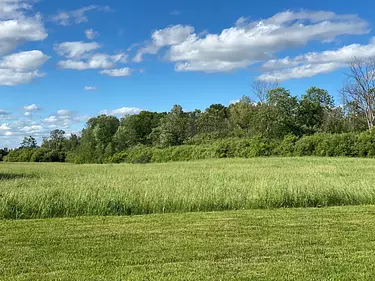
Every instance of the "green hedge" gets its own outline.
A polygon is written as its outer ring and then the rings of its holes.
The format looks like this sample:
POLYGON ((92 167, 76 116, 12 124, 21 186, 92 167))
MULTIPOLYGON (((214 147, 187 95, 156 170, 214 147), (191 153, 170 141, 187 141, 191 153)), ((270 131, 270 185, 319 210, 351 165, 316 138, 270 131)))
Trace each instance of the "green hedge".
POLYGON ((375 132, 364 132, 359 134, 354 133, 336 134, 317 134, 300 138, 292 135, 286 136, 282 141, 271 141, 258 137, 246 139, 228 139, 215 141, 210 144, 194 145, 185 145, 166 148, 159 148, 142 146, 138 146, 122 152, 117 153, 112 156, 105 159, 105 163, 155 163, 177 161, 187 161, 203 159, 226 158, 246 158, 270 156, 280 156, 285 157, 298 156, 347 157, 375 157, 375 132))
POLYGON ((48 149, 44 148, 19 148, 21 149, 11 150, 7 156, 5 156, 4 161, 9 162, 65 162, 65 153, 63 152, 48 149))
MULTIPOLYGON (((132 163, 136 164, 169 162, 174 161, 188 161, 204 159, 225 158, 246 158, 272 156, 316 156, 331 157, 335 156, 358 157, 375 157, 375 131, 369 132, 358 133, 328 134, 317 134, 300 138, 290 135, 286 136, 283 140, 268 140, 260 137, 248 138, 234 138, 212 141, 211 143, 193 144, 187 144, 165 148, 161 148, 145 146, 136 146, 125 151, 119 152, 105 158, 104 163, 132 163)), ((87 163, 96 157, 93 156, 85 159, 79 154, 71 151, 66 157, 64 153, 43 148, 25 149, 12 150, 5 158, 5 161, 14 162, 62 162, 87 163)), ((94 163, 102 162, 98 160, 94 163)))

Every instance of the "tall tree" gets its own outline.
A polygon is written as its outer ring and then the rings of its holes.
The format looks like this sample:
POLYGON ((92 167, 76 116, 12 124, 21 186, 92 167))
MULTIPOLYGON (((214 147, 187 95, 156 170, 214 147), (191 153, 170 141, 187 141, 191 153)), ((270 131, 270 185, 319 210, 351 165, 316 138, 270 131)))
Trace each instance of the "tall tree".
POLYGON ((247 96, 243 96, 239 101, 229 106, 229 115, 231 127, 235 131, 237 135, 247 134, 251 134, 255 133, 256 128, 255 128, 254 124, 257 112, 257 107, 251 99, 247 96))
POLYGON ((334 99, 326 90, 315 87, 310 87, 302 97, 299 103, 298 114, 297 120, 302 129, 304 134, 313 134, 317 132, 322 129, 323 122, 326 120, 326 116, 330 114, 334 106, 334 99))
POLYGON ((44 139, 42 144, 42 148, 43 147, 58 151, 66 150, 66 144, 65 131, 58 129, 56 129, 52 131, 51 130, 49 138, 44 139))
POLYGON ((138 144, 142 144, 147 145, 151 143, 150 137, 149 136, 154 128, 158 127, 160 123, 161 118, 167 114, 163 113, 151 112, 147 111, 143 111, 136 115, 128 115, 122 118, 120 124, 116 133, 114 136, 114 141, 116 150, 123 150, 127 148, 138 144))
POLYGON ((154 129, 152 133, 152 137, 154 141, 154 143, 162 147, 172 146, 179 145, 183 144, 185 140, 187 140, 188 136, 187 132, 188 120, 187 116, 180 105, 175 105, 172 109, 161 121, 160 126, 154 129))
POLYGON ((21 148, 37 148, 37 142, 35 138, 31 136, 27 137, 25 137, 21 143, 21 148))
POLYGON ((228 135, 229 123, 229 115, 228 108, 221 104, 213 104, 206 109, 204 113, 200 114, 199 118, 197 120, 197 125, 198 133, 213 133, 213 132, 217 133, 218 137, 222 137, 228 135))
POLYGON ((369 129, 373 128, 375 123, 375 59, 362 60, 355 58, 349 63, 349 71, 346 75, 346 81, 341 91, 343 98, 344 104, 354 103, 358 110, 358 114, 362 114, 366 118, 367 124, 369 129))
POLYGON ((259 80, 255 80, 252 84, 251 86, 252 90, 253 93, 258 100, 258 102, 262 104, 266 102, 268 97, 269 91, 273 90, 274 89, 279 88, 279 86, 278 82, 271 82, 259 80))
MULTIPOLYGON (((107 146, 112 145, 113 137, 118 129, 119 125, 119 121, 116 117, 112 116, 100 115, 100 116, 89 119, 86 124, 86 128, 82 132, 81 144, 77 153, 78 153, 80 160, 77 162, 94 162, 99 163, 103 162, 105 151, 108 155, 110 149, 107 149, 107 146)), ((111 149, 112 153, 114 151, 111 149)))
POLYGON ((264 133, 267 137, 276 138, 281 138, 288 134, 292 134, 299 135, 300 131, 296 121, 297 117, 298 103, 297 98, 291 95, 289 91, 284 88, 277 88, 269 91, 266 105, 262 108, 260 116, 261 116, 261 120, 258 122, 266 122, 265 126, 267 129, 264 133))

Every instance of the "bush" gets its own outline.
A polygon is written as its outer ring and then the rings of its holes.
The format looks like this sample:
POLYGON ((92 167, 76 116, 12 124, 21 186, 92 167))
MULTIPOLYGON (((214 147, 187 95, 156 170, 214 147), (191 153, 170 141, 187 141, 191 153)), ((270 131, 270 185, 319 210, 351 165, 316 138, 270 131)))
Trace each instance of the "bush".
POLYGON ((295 154, 296 142, 297 142, 299 138, 296 136, 292 135, 288 135, 284 137, 284 138, 281 142, 277 144, 273 152, 274 155, 280 156, 284 156, 284 157, 288 156, 292 156, 295 154))
POLYGON ((30 162, 32 156, 36 149, 37 148, 31 149, 33 148, 19 148, 21 149, 16 149, 9 152, 9 153, 5 158, 4 160, 7 162, 30 162))

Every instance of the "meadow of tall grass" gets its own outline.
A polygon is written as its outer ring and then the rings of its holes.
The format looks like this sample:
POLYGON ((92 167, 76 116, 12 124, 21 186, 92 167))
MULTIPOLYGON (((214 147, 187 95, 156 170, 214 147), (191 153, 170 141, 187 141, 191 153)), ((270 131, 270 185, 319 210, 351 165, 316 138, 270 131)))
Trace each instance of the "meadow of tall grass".
POLYGON ((40 163, 0 163, 0 219, 18 219, 83 216, 92 215, 129 215, 159 213, 209 211, 263 208, 309 207, 375 204, 375 159, 341 158, 267 158, 206 160, 202 161, 139 165, 125 164, 84 165, 40 163))

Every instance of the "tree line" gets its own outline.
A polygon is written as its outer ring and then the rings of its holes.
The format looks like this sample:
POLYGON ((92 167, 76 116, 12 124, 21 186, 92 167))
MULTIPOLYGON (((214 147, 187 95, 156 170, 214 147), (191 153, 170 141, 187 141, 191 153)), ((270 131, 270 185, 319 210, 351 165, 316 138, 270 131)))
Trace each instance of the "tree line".
MULTIPOLYGON (((245 96, 238 101, 227 106, 220 104, 213 104, 204 110, 184 111, 180 105, 176 105, 168 112, 157 112, 143 111, 136 115, 127 115, 120 119, 114 116, 99 115, 88 120, 81 134, 67 136, 63 130, 53 130, 50 136, 44 139, 40 147, 32 136, 25 138, 20 147, 3 157, 6 161, 63 162, 86 163, 120 162, 121 156, 128 155, 132 151, 149 151, 155 149, 172 152, 174 147, 187 146, 197 148, 197 146, 214 146, 224 140, 247 143, 251 140, 261 140, 262 145, 271 144, 275 147, 285 144, 285 141, 293 140, 294 144, 301 139, 305 140, 314 135, 316 139, 332 139, 332 134, 359 136, 361 132, 370 133, 375 123, 375 63, 371 61, 362 61, 355 59, 350 63, 345 83, 341 91, 342 97, 342 106, 335 105, 334 98, 326 90, 316 87, 311 87, 301 96, 292 95, 290 91, 276 84, 258 81, 253 84, 253 97, 245 96)), ((140 161, 147 156, 140 154, 140 161)))

